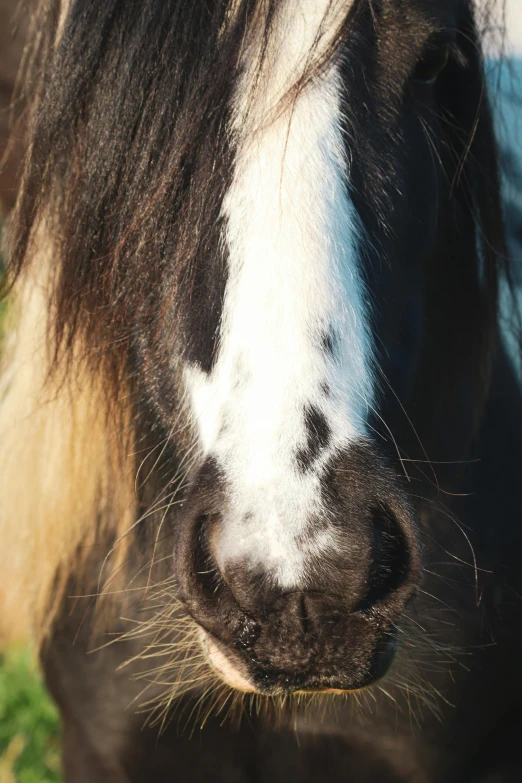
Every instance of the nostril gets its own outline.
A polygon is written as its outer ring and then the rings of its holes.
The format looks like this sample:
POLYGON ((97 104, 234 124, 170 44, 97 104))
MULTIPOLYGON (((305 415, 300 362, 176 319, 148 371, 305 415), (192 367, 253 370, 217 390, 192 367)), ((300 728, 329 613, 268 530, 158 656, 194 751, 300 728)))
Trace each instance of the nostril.
POLYGON ((195 578, 201 592, 205 593, 208 598, 216 595, 223 583, 221 574, 212 553, 210 541, 212 528, 220 521, 220 514, 203 514, 198 518, 196 533, 194 542, 193 565, 195 578))
POLYGON ((383 601, 402 586, 408 575, 410 568, 410 554, 407 541, 399 523, 392 513, 383 508, 374 509, 372 516, 372 529, 371 562, 368 581, 368 590, 358 609, 364 611, 383 601))

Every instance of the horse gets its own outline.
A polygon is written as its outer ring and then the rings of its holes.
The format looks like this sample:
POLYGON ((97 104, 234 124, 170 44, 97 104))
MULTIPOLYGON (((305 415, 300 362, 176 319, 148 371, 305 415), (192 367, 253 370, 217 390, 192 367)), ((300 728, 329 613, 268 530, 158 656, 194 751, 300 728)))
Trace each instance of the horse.
POLYGON ((481 46, 488 20, 467 0, 42 0, 34 8, 22 72, 26 131, 20 189, 9 224, 5 291, 10 291, 0 413, 3 622, 15 635, 27 620, 38 645, 46 684, 62 715, 64 777, 69 783, 163 781, 355 781, 362 783, 506 783, 520 779, 521 609, 522 406, 517 372, 501 330, 500 298, 517 335, 517 305, 511 292, 495 136, 481 46))
POLYGON ((12 208, 16 197, 17 187, 16 173, 19 165, 19 151, 11 149, 8 155, 8 142, 10 137, 14 143, 16 133, 10 134, 9 122, 11 98, 15 81, 21 58, 24 38, 23 21, 18 35, 13 35, 13 20, 15 5, 12 0, 1 0, 0 5, 0 149, 0 208, 2 212, 0 218, 3 222, 4 217, 3 210, 8 211, 12 208))

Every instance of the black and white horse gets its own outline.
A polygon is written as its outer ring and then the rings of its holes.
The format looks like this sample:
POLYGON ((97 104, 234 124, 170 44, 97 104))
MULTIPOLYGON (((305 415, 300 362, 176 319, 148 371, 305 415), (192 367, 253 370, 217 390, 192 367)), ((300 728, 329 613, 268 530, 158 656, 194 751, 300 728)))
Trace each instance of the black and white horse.
POLYGON ((498 332, 499 282, 509 281, 494 135, 472 0, 41 0, 35 11, 24 73, 28 106, 26 152, 21 189, 10 227, 8 276, 15 288, 13 338, 8 346, 0 424, 3 572, 6 576, 5 617, 30 616, 40 639, 46 681, 62 713, 67 781, 379 781, 518 781, 521 685, 522 407, 518 385, 498 332))

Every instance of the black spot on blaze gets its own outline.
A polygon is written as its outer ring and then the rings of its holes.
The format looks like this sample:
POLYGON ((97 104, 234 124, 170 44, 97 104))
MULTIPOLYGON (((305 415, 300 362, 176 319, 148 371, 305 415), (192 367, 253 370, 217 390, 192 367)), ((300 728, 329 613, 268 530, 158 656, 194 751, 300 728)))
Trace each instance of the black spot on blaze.
POLYGON ((335 357, 336 349, 336 337, 332 331, 324 331, 321 336, 321 344, 322 348, 326 354, 333 358, 335 357))
POLYGON ((323 413, 315 406, 310 406, 305 409, 305 420, 309 436, 309 448, 318 454, 321 450, 327 446, 331 435, 331 429, 323 413))
POLYGON ((329 397, 331 393, 331 389, 329 384, 326 382, 321 382, 320 387, 321 392, 324 396, 329 397))
POLYGON ((313 460, 310 457, 306 447, 304 448, 300 448, 296 453, 296 460, 298 468, 301 473, 306 473, 310 468, 313 460))
POLYGON ((319 456, 322 450, 328 445, 331 435, 331 429, 323 413, 315 405, 305 406, 304 416, 307 433, 307 440, 306 445, 298 450, 296 454, 296 459, 299 470, 303 473, 307 472, 319 456))

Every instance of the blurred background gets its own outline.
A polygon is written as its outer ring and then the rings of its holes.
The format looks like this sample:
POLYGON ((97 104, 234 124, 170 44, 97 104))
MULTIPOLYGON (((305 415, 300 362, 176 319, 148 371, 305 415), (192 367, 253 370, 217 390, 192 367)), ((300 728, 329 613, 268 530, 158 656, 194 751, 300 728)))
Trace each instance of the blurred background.
MULTIPOLYGON (((0 783, 56 783, 62 779, 60 773, 60 752, 59 723, 57 711, 48 697, 42 684, 34 654, 27 640, 20 639, 18 643, 9 647, 3 642, 6 632, 0 616, 0 783)), ((0 0, 0 276, 3 264, 1 235, 2 227, 16 198, 18 162, 21 154, 16 145, 16 132, 13 136, 12 149, 7 150, 10 133, 11 99, 24 43, 27 20, 21 15, 15 25, 12 19, 18 0, 0 0)), ((7 305, 5 301, 0 303, 0 360, 2 350, 3 326, 7 305)), ((2 578, 0 573, 0 593, 2 590, 2 578)))
MULTIPOLYGON (((48 698, 39 676, 37 663, 27 640, 21 640, 14 646, 3 643, 2 619, 0 616, 0 783, 56 783, 61 780, 59 765, 59 724, 56 710, 48 698)), ((505 210, 511 254, 522 259, 522 0, 506 0, 504 13, 500 11, 503 3, 499 0, 492 23, 493 34, 487 44, 488 74, 495 111, 504 174, 505 210), (504 39, 499 33, 504 24, 506 32, 504 39)), ((18 68, 24 44, 27 22, 23 15, 19 15, 15 25, 11 20, 18 0, 0 0, 0 233, 16 198, 18 162, 21 152, 17 143, 18 131, 10 132, 10 106, 18 68)), ((0 306, 0 351, 1 355, 2 324, 7 306, 3 302, 0 306)), ((517 281, 522 291, 522 271, 517 281)), ((0 274, 2 266, 2 256, 0 250, 0 274)))

